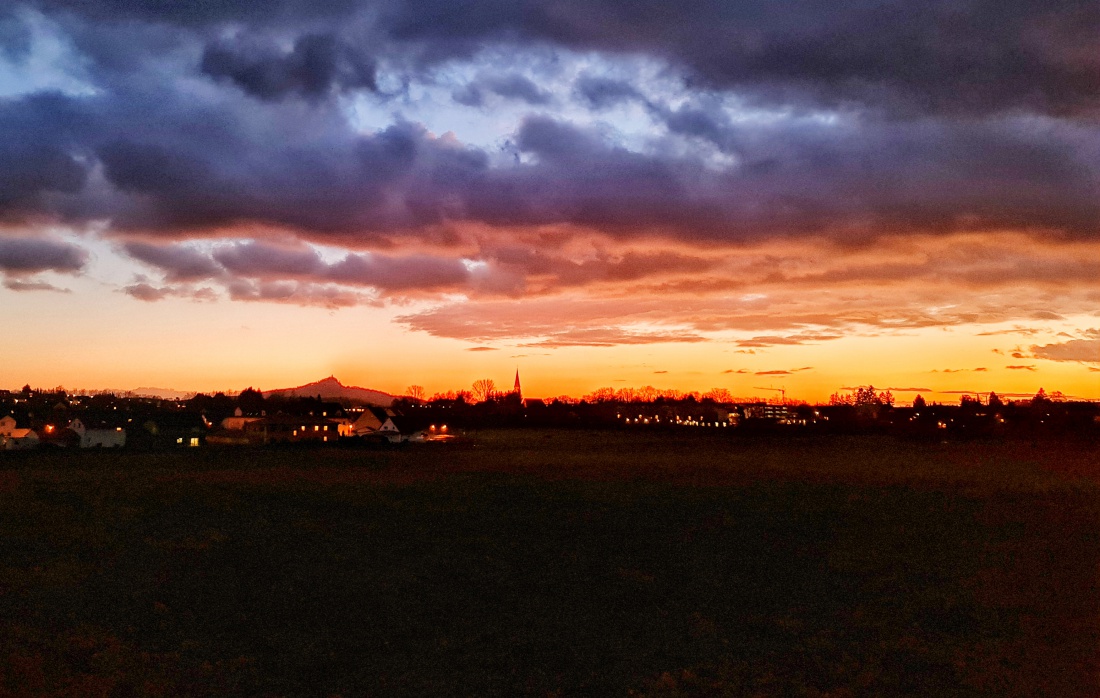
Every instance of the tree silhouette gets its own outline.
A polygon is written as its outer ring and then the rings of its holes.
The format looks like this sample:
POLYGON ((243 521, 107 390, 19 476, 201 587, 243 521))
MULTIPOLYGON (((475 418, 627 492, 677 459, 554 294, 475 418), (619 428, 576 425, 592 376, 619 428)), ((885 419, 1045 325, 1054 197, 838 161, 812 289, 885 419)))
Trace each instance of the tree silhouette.
POLYGON ((474 396, 481 402, 489 400, 495 393, 495 384, 493 380, 485 378, 475 381, 472 386, 474 396))
POLYGON ((261 392, 249 386, 239 394, 237 400, 239 406, 244 413, 255 413, 261 411, 264 405, 264 398, 261 392))
POLYGON ((995 392, 991 392, 988 399, 988 406, 992 409, 999 409, 1003 407, 1003 403, 999 397, 995 392))
POLYGON ((653 386, 647 385, 636 390, 635 393, 636 399, 645 402, 653 402, 656 398, 660 396, 660 392, 653 386))
POLYGON ((728 403, 733 401, 732 395, 728 389, 722 388, 713 388, 703 395, 704 399, 708 398, 713 400, 717 403, 728 403))
POLYGON ((926 402, 922 395, 918 394, 914 400, 912 404, 913 408, 918 409, 922 409, 926 407, 926 402))
POLYGON ((610 402, 615 400, 617 393, 615 389, 611 387, 603 387, 587 395, 585 395, 583 399, 588 402, 610 402))
POLYGON ((855 392, 854 401, 855 405, 875 405, 880 404, 878 396, 873 385, 863 387, 858 387, 855 392))
POLYGON ((409 385, 404 393, 409 397, 419 401, 423 400, 426 395, 425 389, 419 385, 409 385))

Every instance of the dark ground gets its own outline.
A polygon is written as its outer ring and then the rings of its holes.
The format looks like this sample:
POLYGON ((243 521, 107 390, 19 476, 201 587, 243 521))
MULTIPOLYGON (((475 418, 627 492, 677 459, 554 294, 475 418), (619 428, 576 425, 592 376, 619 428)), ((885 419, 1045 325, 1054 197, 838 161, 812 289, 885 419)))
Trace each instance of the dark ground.
POLYGON ((392 450, 208 450, 158 454, 114 453, 0 454, 0 642, 0 695, 113 696, 176 695, 887 695, 1094 696, 1100 694, 1100 458, 1093 447, 1063 444, 916 444, 871 437, 784 441, 696 435, 527 431, 479 433, 467 444, 427 444, 392 450))

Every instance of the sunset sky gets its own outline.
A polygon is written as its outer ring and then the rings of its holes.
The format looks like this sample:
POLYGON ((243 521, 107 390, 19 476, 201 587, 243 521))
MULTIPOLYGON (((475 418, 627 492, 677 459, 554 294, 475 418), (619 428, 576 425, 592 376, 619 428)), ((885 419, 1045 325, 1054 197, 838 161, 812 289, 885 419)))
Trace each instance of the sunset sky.
POLYGON ((343 382, 400 394, 412 383, 432 392, 463 388, 485 376, 509 387, 518 366, 527 396, 581 395, 602 387, 646 386, 767 396, 769 387, 812 402, 863 384, 892 389, 904 404, 917 394, 953 403, 963 391, 1032 395, 1038 388, 1100 400, 1100 5, 1091 2, 731 0, 311 0, 171 2, 167 0, 16 0, 0 9, 0 387, 268 389, 298 385, 334 374, 343 382))

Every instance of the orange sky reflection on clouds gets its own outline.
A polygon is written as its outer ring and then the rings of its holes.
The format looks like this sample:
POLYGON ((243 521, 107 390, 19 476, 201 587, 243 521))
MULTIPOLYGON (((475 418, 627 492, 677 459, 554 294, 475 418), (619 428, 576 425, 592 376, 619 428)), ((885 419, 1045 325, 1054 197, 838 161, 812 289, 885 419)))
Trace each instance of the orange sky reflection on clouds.
MULTIPOLYGON (((462 303, 475 330, 505 327, 503 336, 460 338, 409 330, 397 318, 432 312, 447 318, 447 306, 408 305, 330 309, 273 303, 166 299, 151 303, 128 298, 105 286, 80 279, 70 282, 77 292, 27 294, 1 291, 32 319, 20 333, 5 333, 0 340, 5 388, 31 385, 125 389, 146 386, 201 390, 238 390, 250 385, 266 389, 302 384, 333 373, 345 382, 400 393, 414 382, 433 392, 466 387, 481 376, 506 384, 518 366, 529 396, 583 395, 600 387, 652 386, 699 391, 721 386, 740 396, 767 395, 760 387, 784 388, 791 397, 819 402, 841 388, 872 383, 881 388, 925 388, 947 400, 958 399, 948 391, 966 390, 1029 393, 1041 388, 1100 399, 1100 373, 1089 371, 1086 363, 1033 358, 1029 347, 1068 341, 1065 336, 1100 323, 1095 316, 1079 315, 1030 323, 920 325, 928 318, 912 315, 908 328, 864 327, 859 332, 819 326, 811 332, 789 322, 829 312, 796 292, 770 312, 751 307, 768 299, 686 298, 571 298, 555 311, 555 299, 462 303), (602 335, 591 330, 625 323, 633 337, 662 332, 698 335, 703 341, 581 346, 539 346, 548 339, 536 333, 573 323, 580 341, 598 344, 602 335), (583 311, 568 321, 554 312, 583 311), (721 315, 722 307, 739 304, 738 312, 721 315), (1004 368, 1011 365, 1031 365, 1035 370, 1004 368), (524 309, 537 317, 522 323, 524 309), (661 324, 662 318, 680 321, 674 326, 661 324)), ((863 289, 833 306, 838 317, 853 310, 856 317, 873 311, 873 289, 863 289)), ((899 399, 908 400, 916 393, 898 392, 899 399)))

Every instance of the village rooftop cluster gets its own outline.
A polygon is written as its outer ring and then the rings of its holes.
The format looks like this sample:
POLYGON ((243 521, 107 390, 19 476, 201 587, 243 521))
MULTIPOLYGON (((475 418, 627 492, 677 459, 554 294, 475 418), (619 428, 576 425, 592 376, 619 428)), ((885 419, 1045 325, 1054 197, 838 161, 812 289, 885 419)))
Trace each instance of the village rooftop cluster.
POLYGON ((729 433, 826 434, 877 433, 944 438, 1004 438, 1100 434, 1100 403, 1064 399, 1041 390, 1032 398, 1006 401, 996 395, 964 397, 958 405, 929 404, 919 395, 910 406, 897 406, 892 395, 869 386, 833 395, 828 405, 808 405, 782 397, 767 401, 733 402, 693 394, 645 396, 599 391, 580 400, 563 397, 550 400, 524 399, 517 379, 514 390, 502 393, 482 384, 478 396, 462 391, 425 398, 411 395, 393 399, 387 404, 369 404, 352 400, 264 393, 250 388, 237 394, 196 395, 188 399, 165 399, 114 394, 72 395, 62 389, 42 390, 25 387, 20 391, 0 390, 0 451, 27 450, 38 448, 164 449, 209 446, 267 446, 288 444, 357 445, 452 441, 471 430, 488 428, 693 429, 721 430, 729 433))

